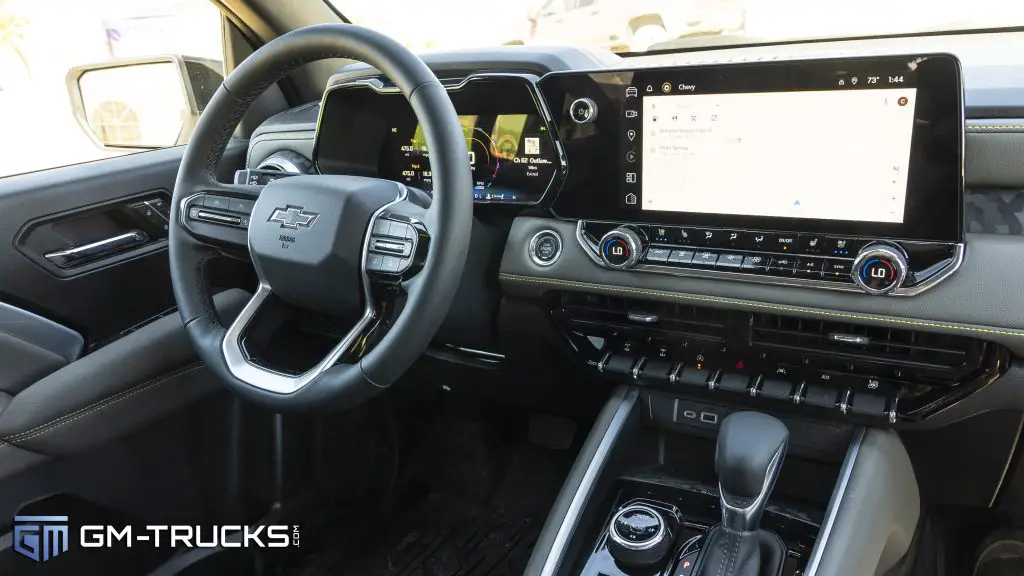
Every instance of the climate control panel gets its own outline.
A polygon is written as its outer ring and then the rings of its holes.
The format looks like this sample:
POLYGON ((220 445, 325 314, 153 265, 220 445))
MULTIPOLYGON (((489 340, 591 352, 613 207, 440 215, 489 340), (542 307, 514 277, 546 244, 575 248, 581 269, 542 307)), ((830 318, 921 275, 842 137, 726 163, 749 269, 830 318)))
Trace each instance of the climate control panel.
POLYGON ((597 264, 610 269, 726 279, 765 283, 863 292, 873 295, 913 295, 933 286, 954 272, 963 261, 964 245, 956 243, 906 241, 811 233, 627 224, 581 221, 578 226, 578 241, 597 264))

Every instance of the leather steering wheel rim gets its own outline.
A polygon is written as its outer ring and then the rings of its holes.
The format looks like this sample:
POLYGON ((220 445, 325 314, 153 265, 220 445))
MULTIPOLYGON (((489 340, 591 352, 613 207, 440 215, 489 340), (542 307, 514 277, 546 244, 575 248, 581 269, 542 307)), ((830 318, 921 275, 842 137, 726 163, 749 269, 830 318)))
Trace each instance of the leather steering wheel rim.
POLYGON ((224 80, 201 116, 184 153, 174 189, 169 240, 170 269, 174 295, 188 335, 204 363, 235 392, 275 410, 338 410, 357 404, 386 388, 407 370, 427 346, 444 320, 461 278, 469 242, 472 221, 471 172, 465 157, 465 139, 455 110, 444 87, 422 60, 397 42, 377 32, 356 25, 326 24, 296 30, 273 40, 249 56, 224 80), (217 315, 205 274, 208 263, 222 254, 217 248, 196 238, 183 223, 185 201, 198 191, 224 189, 228 186, 217 182, 216 169, 234 129, 252 102, 270 86, 301 65, 328 58, 354 59, 370 64, 393 81, 407 98, 424 130, 431 155, 434 186, 429 250, 421 270, 414 279, 419 288, 408 292, 405 306, 387 334, 355 364, 335 364, 317 375, 312 381, 287 394, 269 391, 235 377, 221 349, 227 330, 217 315))

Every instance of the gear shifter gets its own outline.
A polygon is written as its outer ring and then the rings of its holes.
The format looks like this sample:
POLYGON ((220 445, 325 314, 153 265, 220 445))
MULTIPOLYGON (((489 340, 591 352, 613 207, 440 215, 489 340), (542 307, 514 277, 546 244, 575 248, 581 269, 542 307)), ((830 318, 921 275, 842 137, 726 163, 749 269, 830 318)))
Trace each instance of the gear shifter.
POLYGON ((786 553, 785 546, 777 535, 759 529, 761 516, 782 465, 788 442, 788 430, 782 422, 772 416, 756 412, 739 412, 726 417, 722 422, 717 443, 715 464, 719 482, 722 523, 711 531, 695 570, 697 576, 778 576, 781 572, 786 553))

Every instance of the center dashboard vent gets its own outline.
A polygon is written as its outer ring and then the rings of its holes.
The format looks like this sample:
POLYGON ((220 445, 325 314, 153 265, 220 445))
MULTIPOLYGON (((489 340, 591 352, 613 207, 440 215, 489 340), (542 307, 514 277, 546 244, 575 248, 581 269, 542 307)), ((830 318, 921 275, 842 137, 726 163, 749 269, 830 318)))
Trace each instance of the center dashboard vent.
POLYGON ((864 325, 844 322, 806 319, 777 315, 756 313, 751 315, 750 343, 752 347, 827 357, 831 363, 869 369, 870 373, 889 372, 891 377, 902 379, 912 377, 918 381, 955 381, 979 369, 985 356, 987 344, 982 341, 966 337, 904 329, 864 325))
POLYGON ((715 309, 659 302, 641 301, 613 296, 569 293, 563 293, 555 315, 572 327, 587 333, 601 332, 605 335, 642 329, 646 332, 678 337, 717 341, 725 341, 728 313, 715 309))

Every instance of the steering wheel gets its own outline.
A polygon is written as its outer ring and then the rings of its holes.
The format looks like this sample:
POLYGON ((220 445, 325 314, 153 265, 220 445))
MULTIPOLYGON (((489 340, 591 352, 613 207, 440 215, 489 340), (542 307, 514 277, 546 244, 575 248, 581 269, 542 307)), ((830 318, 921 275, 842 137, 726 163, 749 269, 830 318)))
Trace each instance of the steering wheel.
POLYGON ((329 24, 298 29, 269 42, 243 61, 224 81, 202 114, 184 153, 174 189, 169 240, 170 265, 174 295, 188 335, 205 364, 233 390, 272 409, 328 410, 349 408, 386 388, 407 370, 428 345, 446 315, 460 280, 470 237, 472 217, 471 178, 462 129, 447 92, 428 67, 410 51, 382 34, 354 25, 329 24), (306 175, 279 178, 261 189, 217 182, 215 171, 235 127, 252 102, 270 86, 301 65, 327 58, 350 58, 371 64, 394 82, 409 101, 426 135, 434 184, 434 197, 392 181, 356 176, 306 175), (246 349, 250 336, 259 329, 261 310, 276 298, 302 310, 348 319, 355 324, 318 364, 302 373, 274 367, 246 349), (258 290, 229 327, 221 323, 213 304, 206 269, 212 258, 247 250, 259 278, 258 290), (195 217, 213 198, 218 202, 256 199, 250 215, 226 216, 229 227, 197 222, 195 217), (405 304, 392 324, 383 326, 378 287, 384 285, 405 304), (399 255, 385 260, 377 248, 399 255))

